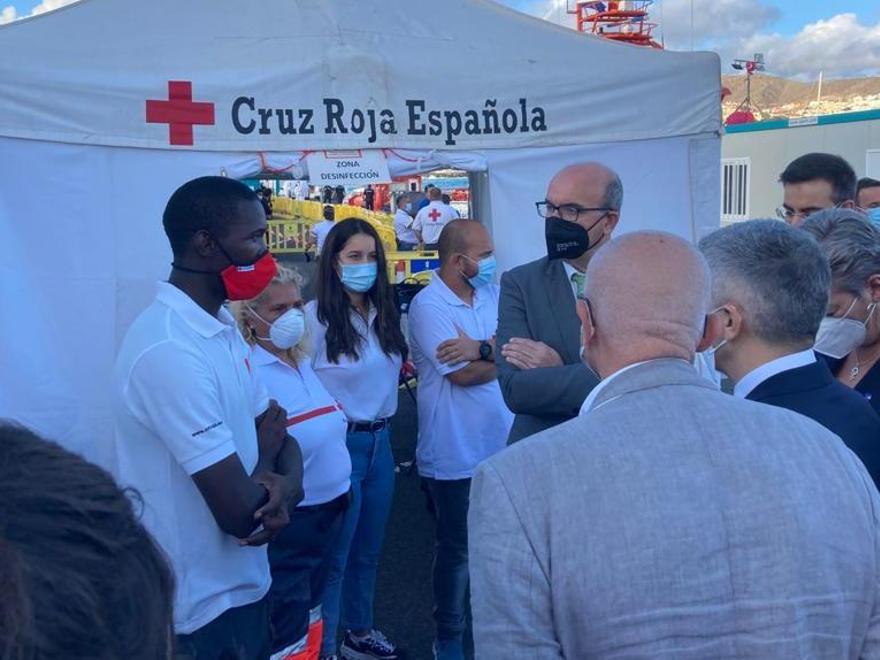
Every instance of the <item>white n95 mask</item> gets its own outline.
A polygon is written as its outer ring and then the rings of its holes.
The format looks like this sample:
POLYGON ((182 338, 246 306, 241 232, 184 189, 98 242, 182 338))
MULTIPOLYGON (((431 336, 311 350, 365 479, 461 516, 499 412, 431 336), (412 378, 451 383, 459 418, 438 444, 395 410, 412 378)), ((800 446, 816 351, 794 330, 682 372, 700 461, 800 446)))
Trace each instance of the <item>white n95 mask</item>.
POLYGON ((814 350, 835 359, 842 359, 864 343, 866 336, 866 326, 872 315, 877 305, 873 303, 868 306, 868 314, 863 322, 847 317, 855 304, 855 299, 843 317, 825 317, 821 321, 814 346, 814 350))
MULTIPOLYGON (((302 309, 292 308, 286 312, 272 323, 269 328, 269 337, 256 337, 264 341, 269 341, 279 349, 289 349, 297 345, 303 337, 305 330, 305 318, 302 309)), ((266 323, 268 322, 251 309, 251 312, 266 323)))

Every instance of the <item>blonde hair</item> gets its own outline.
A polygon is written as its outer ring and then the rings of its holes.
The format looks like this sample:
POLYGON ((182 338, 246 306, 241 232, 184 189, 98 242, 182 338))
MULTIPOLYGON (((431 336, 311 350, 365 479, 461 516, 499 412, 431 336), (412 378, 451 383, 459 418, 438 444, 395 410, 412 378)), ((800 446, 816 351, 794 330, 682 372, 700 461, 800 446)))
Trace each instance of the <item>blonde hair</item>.
MULTIPOLYGON (((255 332, 248 322, 254 315, 252 310, 264 302, 268 295, 270 287, 276 284, 280 285, 295 284, 301 294, 305 281, 303 276, 297 269, 279 264, 277 266, 277 273, 270 283, 263 292, 254 298, 246 301, 232 302, 230 306, 238 327, 246 342, 252 346, 257 345, 257 338, 255 332)), ((308 334, 307 329, 303 337, 297 345, 285 351, 285 355, 296 365, 303 359, 308 356, 308 334)))

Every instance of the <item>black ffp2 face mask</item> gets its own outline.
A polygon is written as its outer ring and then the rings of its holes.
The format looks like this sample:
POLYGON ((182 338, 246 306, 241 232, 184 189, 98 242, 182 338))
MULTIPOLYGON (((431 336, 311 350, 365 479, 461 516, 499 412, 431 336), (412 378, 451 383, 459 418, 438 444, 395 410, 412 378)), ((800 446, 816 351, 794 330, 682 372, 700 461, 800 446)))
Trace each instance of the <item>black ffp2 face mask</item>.
POLYGON ((555 217, 547 217, 545 221, 545 235, 548 258, 553 259, 576 259, 583 255, 590 247, 590 237, 588 231, 579 224, 555 217))

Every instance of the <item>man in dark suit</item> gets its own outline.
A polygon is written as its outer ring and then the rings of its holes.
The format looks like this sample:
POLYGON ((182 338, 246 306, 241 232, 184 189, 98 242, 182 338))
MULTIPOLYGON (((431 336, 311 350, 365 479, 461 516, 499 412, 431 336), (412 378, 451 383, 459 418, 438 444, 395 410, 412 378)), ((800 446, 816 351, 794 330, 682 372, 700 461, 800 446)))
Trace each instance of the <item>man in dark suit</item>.
POLYGON ((497 344, 501 349, 495 359, 504 400, 516 416, 509 439, 512 443, 575 417, 598 378, 580 359, 580 322, 576 313, 575 298, 583 294, 587 265, 599 246, 607 242, 618 222, 623 195, 622 185, 617 173, 598 163, 583 163, 567 167, 555 175, 549 185, 545 200, 536 203, 538 214, 544 218, 548 256, 505 272, 501 279, 497 344))
POLYGON ((733 381, 735 396, 793 410, 815 420, 839 436, 862 461, 876 483, 880 485, 880 418, 862 396, 835 379, 824 361, 817 359, 812 349, 816 334, 827 309, 831 278, 830 269, 818 246, 810 235, 773 220, 757 220, 733 225, 713 233, 702 240, 700 246, 713 272, 712 314, 720 315, 724 326, 723 340, 715 350, 715 366, 733 381))

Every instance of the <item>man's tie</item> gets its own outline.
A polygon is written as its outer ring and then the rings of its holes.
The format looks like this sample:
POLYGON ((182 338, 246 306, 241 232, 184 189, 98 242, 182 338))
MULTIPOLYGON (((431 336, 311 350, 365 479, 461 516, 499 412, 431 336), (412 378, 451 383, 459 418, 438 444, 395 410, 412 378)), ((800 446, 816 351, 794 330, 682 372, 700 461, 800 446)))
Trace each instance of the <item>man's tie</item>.
POLYGON ((575 285, 576 290, 578 299, 584 297, 585 285, 585 273, 575 272, 571 276, 571 280, 575 285))

